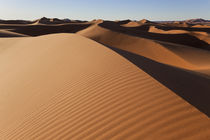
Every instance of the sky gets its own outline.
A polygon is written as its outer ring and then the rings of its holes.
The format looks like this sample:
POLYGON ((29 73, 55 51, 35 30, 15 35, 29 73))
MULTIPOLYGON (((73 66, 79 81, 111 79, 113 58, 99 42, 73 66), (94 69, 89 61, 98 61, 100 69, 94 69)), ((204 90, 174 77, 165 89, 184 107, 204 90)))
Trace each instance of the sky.
POLYGON ((182 20, 186 19, 199 18, 210 19, 210 0, 0 0, 0 19, 25 19, 30 20, 37 19, 42 17, 57 18, 64 18, 84 20, 102 19, 107 20, 115 20, 130 19, 135 20, 146 19, 155 21, 166 20, 182 20))

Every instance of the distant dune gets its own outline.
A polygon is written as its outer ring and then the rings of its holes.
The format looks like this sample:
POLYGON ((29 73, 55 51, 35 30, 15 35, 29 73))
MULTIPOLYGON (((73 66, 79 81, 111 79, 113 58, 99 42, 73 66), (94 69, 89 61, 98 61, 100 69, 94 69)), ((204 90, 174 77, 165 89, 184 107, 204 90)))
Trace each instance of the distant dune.
POLYGON ((35 21, 36 24, 58 24, 69 23, 72 21, 69 20, 65 20, 67 19, 63 20, 56 18, 52 18, 52 19, 44 17, 42 18, 41 18, 35 21))
POLYGON ((129 22, 125 24, 121 25, 123 26, 128 27, 137 27, 141 25, 140 23, 134 21, 130 21, 132 22, 129 22))
MULTIPOLYGON (((108 29, 103 28, 98 25, 94 25, 92 26, 79 32, 78 33, 94 40, 103 44, 110 46, 119 48, 134 53, 141 55, 159 62, 163 63, 182 68, 194 70, 199 69, 203 69, 210 68, 209 62, 210 60, 210 54, 207 52, 203 50, 199 50, 185 46, 181 45, 176 45, 176 44, 159 41, 137 37, 132 36, 112 31, 108 29), (197 54, 199 53, 200 55, 197 54), (195 57, 190 57, 193 56, 195 57)), ((151 27, 149 31, 150 32, 160 33, 167 34, 181 34, 189 33, 190 35, 190 32, 182 30, 166 31, 161 30, 154 27, 151 27)), ((210 39, 205 33, 200 33, 192 32, 193 35, 202 38, 202 36, 205 36, 208 42, 210 39)))
POLYGON ((64 139, 81 140, 85 139, 114 140, 144 140, 210 140, 210 135, 210 85, 210 29, 207 25, 195 24, 195 21, 182 23, 174 22, 167 23, 153 22, 145 19, 140 21, 125 20, 121 21, 111 21, 101 20, 85 21, 51 18, 40 18, 42 19, 27 22, 19 21, 0 22, 0 108, 1 112, 0 119, 0 140, 59 140, 64 139))

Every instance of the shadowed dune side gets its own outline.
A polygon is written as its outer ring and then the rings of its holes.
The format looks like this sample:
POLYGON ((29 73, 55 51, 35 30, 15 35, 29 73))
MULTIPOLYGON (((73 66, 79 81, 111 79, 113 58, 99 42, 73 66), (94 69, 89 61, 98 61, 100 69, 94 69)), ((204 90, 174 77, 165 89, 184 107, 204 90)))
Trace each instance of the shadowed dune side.
POLYGON ((84 24, 80 23, 76 24, 72 23, 73 24, 69 23, 71 24, 66 24, 55 26, 57 25, 50 26, 52 25, 38 25, 32 26, 34 25, 26 26, 20 26, 12 30, 14 32, 15 32, 31 36, 37 36, 49 34, 58 33, 75 33, 86 28, 90 26, 90 24, 84 24))
POLYGON ((6 30, 0 30, 0 37, 26 37, 27 35, 22 34, 13 32, 6 30))
POLYGON ((31 25, 7 25, 5 24, 0 26, 0 29, 8 30, 8 29, 12 32, 14 32, 18 34, 22 34, 28 36, 37 36, 49 34, 58 33, 74 33, 84 29, 90 26, 92 24, 90 23, 68 23, 70 24, 48 25, 37 24, 31 25))
MULTIPOLYGON (((134 27, 136 26, 131 27, 133 26, 128 27, 130 26, 124 26, 124 27, 130 29, 132 29, 134 31, 139 31, 148 32, 150 28, 151 25, 149 24, 139 24, 141 25, 134 27)), ((123 26, 123 24, 122 26, 121 24, 122 28, 123 26)))
POLYGON ((29 24, 33 23, 33 21, 19 20, 0 20, 0 24, 29 24))
POLYGON ((1 42, 14 42, 7 47, 10 47, 0 53, 0 109, 2 113, 0 116, 0 139, 12 140, 17 139, 25 140, 32 139, 45 140, 58 139, 120 139, 131 139, 135 140, 144 139, 156 139, 169 140, 173 139, 202 140, 206 140, 210 138, 210 125, 209 118, 144 72, 121 56, 107 48, 91 40, 77 35, 65 34, 57 34, 37 37, 0 39, 1 42))
MULTIPOLYGON (((168 42, 185 45, 193 47, 198 48, 209 50, 210 50, 209 44, 195 37, 188 34, 163 34, 153 33, 145 31, 142 31, 141 28, 131 27, 124 27, 117 24, 113 22, 107 21, 104 22, 98 25, 104 28, 106 28, 113 31, 119 32, 130 35, 144 38, 161 41, 168 42)), ((149 31, 149 28, 148 29, 149 31)))
POLYGON ((210 108, 209 104, 210 98, 210 85, 209 87, 210 82, 210 78, 205 77, 207 76, 202 76, 194 72, 181 69, 170 66, 163 64, 157 62, 139 55, 122 50, 117 48, 109 47, 110 48, 126 58, 130 61, 149 74, 154 78, 167 87, 176 93, 190 103, 209 116, 210 116, 210 108))
POLYGON ((22 27, 26 26, 30 26, 30 24, 0 24, 0 29, 3 30, 9 30, 17 28, 21 26, 22 27))

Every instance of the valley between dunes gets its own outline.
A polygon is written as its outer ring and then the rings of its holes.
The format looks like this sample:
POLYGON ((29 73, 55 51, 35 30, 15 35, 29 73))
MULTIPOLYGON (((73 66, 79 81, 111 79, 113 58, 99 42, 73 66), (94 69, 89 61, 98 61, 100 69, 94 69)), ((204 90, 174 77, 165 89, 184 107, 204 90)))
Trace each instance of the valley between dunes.
POLYGON ((209 27, 201 28, 199 24, 194 27, 187 24, 161 24, 143 20, 138 22, 134 21, 109 21, 97 20, 85 22, 79 21, 64 21, 56 19, 43 18, 29 23, 1 23, 0 28, 0 111, 0 140, 7 140, 70 140, 92 140, 96 139, 101 140, 121 140, 125 139, 132 140, 175 140, 179 139, 188 140, 210 140, 210 108, 209 104, 210 96, 210 46, 209 27))

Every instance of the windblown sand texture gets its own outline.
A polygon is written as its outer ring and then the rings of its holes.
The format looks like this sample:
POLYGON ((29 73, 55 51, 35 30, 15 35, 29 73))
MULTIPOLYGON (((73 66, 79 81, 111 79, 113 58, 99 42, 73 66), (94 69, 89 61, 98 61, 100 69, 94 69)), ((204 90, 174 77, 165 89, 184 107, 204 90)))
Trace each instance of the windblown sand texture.
POLYGON ((151 22, 147 20, 137 21, 112 21, 94 20, 89 22, 42 18, 31 22, 21 21, 16 23, 4 21, 0 26, 0 132, 0 140, 81 140, 85 139, 90 140, 124 140, 180 140, 210 140, 210 103, 210 65, 209 38, 210 28, 172 26, 173 24, 151 22))

